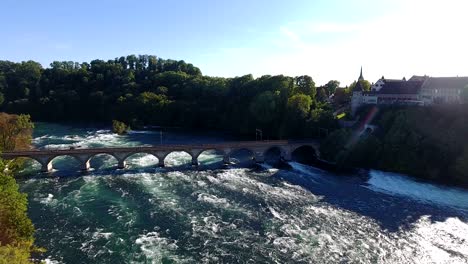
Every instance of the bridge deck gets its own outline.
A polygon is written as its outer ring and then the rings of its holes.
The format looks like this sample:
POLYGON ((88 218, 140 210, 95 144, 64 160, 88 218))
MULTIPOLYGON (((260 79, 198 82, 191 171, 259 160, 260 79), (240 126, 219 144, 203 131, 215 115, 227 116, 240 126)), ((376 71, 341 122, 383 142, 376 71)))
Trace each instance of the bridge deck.
POLYGON ((271 141, 245 141, 233 142, 213 143, 191 144, 170 144, 146 146, 124 147, 77 148, 75 149, 41 149, 27 150, 4 152, 0 155, 6 157, 20 155, 24 156, 31 155, 39 155, 43 154, 48 155, 61 155, 74 154, 95 153, 118 152, 129 152, 146 151, 150 152, 159 151, 183 151, 189 149, 201 149, 206 150, 208 149, 245 148, 266 147, 283 146, 291 145, 291 142, 284 140, 273 140, 271 141))
POLYGON ((41 170, 47 172, 53 169, 52 162, 55 157, 62 156, 72 156, 80 162, 82 171, 90 169, 90 161, 95 155, 102 154, 109 154, 116 158, 118 163, 118 168, 125 168, 127 158, 134 154, 141 153, 147 153, 157 157, 160 166, 164 166, 164 161, 169 153, 179 151, 187 152, 192 157, 192 165, 198 165, 198 157, 203 151, 210 150, 218 150, 222 152, 224 162, 229 164, 230 155, 237 150, 242 149, 248 149, 253 155, 252 159, 258 162, 263 162, 265 153, 274 146, 280 148, 280 157, 284 160, 291 160, 292 152, 299 147, 306 145, 311 146, 315 149, 315 153, 317 157, 319 156, 318 147, 318 143, 314 141, 307 141, 293 142, 285 140, 276 140, 274 141, 244 141, 215 143, 193 144, 173 144, 150 146, 120 147, 64 149, 48 149, 30 150, 6 152, 0 154, 3 159, 9 160, 22 157, 27 158, 31 158, 39 162, 42 166, 41 170))

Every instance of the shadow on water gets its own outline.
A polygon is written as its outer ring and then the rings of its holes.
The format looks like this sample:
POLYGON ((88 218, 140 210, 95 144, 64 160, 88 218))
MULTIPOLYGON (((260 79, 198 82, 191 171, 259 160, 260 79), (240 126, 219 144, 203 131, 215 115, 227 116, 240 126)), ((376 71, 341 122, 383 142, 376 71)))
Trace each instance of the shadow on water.
MULTIPOLYGON (((340 175, 311 166, 294 162, 291 162, 291 169, 286 171, 278 171, 273 177, 284 180, 292 184, 298 185, 308 190, 314 194, 324 197, 321 201, 329 204, 373 219, 384 229, 390 232, 395 232, 408 229, 423 216, 428 216, 432 222, 442 222, 449 218, 454 217, 468 223, 468 208, 461 208, 454 205, 443 204, 425 199, 418 199, 417 195, 424 195, 424 193, 416 193, 414 198, 403 194, 393 193, 377 188, 369 183, 371 177, 377 177, 369 172, 365 171, 352 175, 340 175)), ((428 183, 419 183, 409 177, 399 176, 404 177, 402 183, 408 181, 408 186, 401 186, 401 188, 411 188, 413 183, 430 186, 428 183)), ((447 192, 462 192, 464 191, 451 188, 433 186, 447 192)), ((464 197, 468 197, 466 192, 464 197)))

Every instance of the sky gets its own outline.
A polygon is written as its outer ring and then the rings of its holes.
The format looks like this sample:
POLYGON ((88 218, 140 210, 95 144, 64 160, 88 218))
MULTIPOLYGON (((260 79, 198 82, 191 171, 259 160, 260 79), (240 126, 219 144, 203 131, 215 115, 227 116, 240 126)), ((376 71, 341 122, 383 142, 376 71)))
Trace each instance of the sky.
POLYGON ((468 0, 357 0, 353 1, 325 0, 239 0, 232 1, 214 0, 91 0, 70 1, 56 0, 0 0, 0 22, 2 26, 0 42, 0 60, 20 61, 35 60, 47 68, 52 61, 69 61, 88 62, 94 59, 110 59, 131 54, 146 54, 168 59, 184 60, 200 68, 204 75, 230 77, 252 74, 257 77, 267 74, 273 75, 282 74, 291 76, 310 75, 319 86, 331 80, 339 80, 344 87, 358 78, 361 65, 366 79, 375 83, 381 76, 397 79, 414 75, 445 76, 468 76, 468 0))

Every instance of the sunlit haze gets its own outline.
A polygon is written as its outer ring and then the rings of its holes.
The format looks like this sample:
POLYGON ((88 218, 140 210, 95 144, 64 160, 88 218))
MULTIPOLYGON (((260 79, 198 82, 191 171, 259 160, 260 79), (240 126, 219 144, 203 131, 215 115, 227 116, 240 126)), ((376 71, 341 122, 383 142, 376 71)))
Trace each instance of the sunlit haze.
POLYGON ((187 1, 2 1, 0 22, 9 26, 2 30, 2 40, 0 44, 0 58, 14 61, 37 60, 45 67, 55 60, 89 61, 96 58, 109 59, 130 54, 153 54, 163 58, 184 60, 198 66, 205 75, 231 77, 252 73, 256 77, 266 74, 311 75, 319 85, 336 78, 344 85, 348 85, 358 77, 360 66, 364 68, 364 77, 373 82, 383 75, 388 78, 400 78, 415 75, 447 76, 468 75, 468 54, 465 50, 468 46, 468 37, 466 33, 468 2, 463 0, 427 1, 420 0, 410 1, 397 0, 389 1, 312 1, 308 0, 280 1, 187 1))

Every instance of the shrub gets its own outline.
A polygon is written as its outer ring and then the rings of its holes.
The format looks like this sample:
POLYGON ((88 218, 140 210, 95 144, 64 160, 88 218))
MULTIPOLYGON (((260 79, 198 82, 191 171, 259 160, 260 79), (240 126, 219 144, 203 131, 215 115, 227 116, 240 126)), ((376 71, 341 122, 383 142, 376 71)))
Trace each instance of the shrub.
POLYGON ((126 134, 130 129, 131 128, 124 123, 120 121, 114 120, 112 122, 112 131, 120 135, 126 134))

